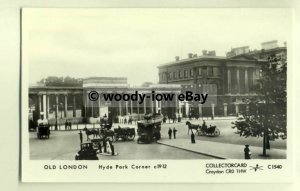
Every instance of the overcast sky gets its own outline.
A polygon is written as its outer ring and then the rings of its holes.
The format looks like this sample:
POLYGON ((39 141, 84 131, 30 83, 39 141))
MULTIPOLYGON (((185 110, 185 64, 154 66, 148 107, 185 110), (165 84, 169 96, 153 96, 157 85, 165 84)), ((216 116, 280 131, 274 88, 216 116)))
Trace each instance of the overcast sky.
POLYGON ((201 55, 202 49, 215 50, 218 56, 225 56, 226 52, 235 47, 248 45, 252 49, 260 49, 260 43, 265 41, 278 40, 281 47, 284 41, 288 41, 291 36, 291 14, 289 10, 277 9, 161 9, 42 9, 36 10, 31 9, 23 11, 22 32, 23 36, 23 55, 27 59, 29 67, 29 82, 33 83, 48 76, 68 76, 82 78, 96 76, 127 77, 130 84, 138 85, 146 81, 158 83, 158 72, 157 65, 173 61, 175 56, 186 58, 189 52, 201 55))

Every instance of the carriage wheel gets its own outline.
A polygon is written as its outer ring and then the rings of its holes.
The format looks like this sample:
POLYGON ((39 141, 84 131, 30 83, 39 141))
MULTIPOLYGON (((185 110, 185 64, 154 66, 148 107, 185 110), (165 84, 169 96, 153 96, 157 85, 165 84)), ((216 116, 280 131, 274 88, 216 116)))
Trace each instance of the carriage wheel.
POLYGON ((197 132, 198 136, 203 136, 204 135, 203 132, 204 131, 198 130, 197 132))
POLYGON ((133 141, 131 140, 134 140, 135 136, 135 134, 129 134, 131 135, 127 135, 126 139, 127 137, 127 140, 133 141))
POLYGON ((158 132, 157 135, 156 139, 159 140, 160 140, 161 136, 160 132, 159 134, 158 132))
POLYGON ((214 132, 214 136, 219 136, 220 135, 220 131, 217 127, 214 132))
POLYGON ((140 138, 138 138, 137 141, 138 144, 140 144, 140 138))

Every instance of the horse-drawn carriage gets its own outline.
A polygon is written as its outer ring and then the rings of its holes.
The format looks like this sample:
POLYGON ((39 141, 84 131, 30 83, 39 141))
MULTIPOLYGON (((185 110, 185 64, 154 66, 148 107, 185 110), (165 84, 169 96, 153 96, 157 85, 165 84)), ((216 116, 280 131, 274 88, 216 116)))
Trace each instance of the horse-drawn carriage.
POLYGON ((75 160, 98 160, 97 153, 97 148, 96 150, 93 146, 93 143, 82 143, 81 146, 80 152, 79 150, 75 157, 75 160))
POLYGON ((220 135, 220 130, 215 126, 210 125, 208 128, 206 124, 201 125, 203 126, 196 124, 192 124, 188 121, 187 120, 186 125, 188 125, 188 133, 189 135, 189 131, 196 130, 196 132, 198 135, 199 136, 208 136, 215 137, 220 135))
POLYGON ((114 128, 114 140, 117 141, 121 139, 124 141, 128 140, 130 141, 134 140, 135 136, 135 128, 130 128, 128 127, 122 128, 119 126, 118 128, 114 128))
POLYGON ((41 120, 42 121, 38 121, 37 134, 37 138, 42 139, 42 138, 46 138, 49 139, 50 137, 50 126, 48 122, 49 121, 45 121, 41 120))
POLYGON ((163 118, 161 115, 157 114, 152 115, 150 114, 151 115, 146 115, 144 118, 144 120, 137 122, 138 130, 137 128, 138 136, 137 143, 143 142, 144 143, 149 143, 154 139, 159 140, 161 137, 161 132, 160 134, 161 126, 161 125, 163 118))
POLYGON ((83 130, 83 132, 84 130, 87 136, 87 141, 90 140, 89 136, 92 135, 94 139, 95 138, 99 137, 102 138, 110 138, 113 142, 114 138, 114 131, 112 130, 111 129, 112 126, 109 124, 101 124, 100 127, 102 128, 92 128, 88 129, 86 126, 83 130))

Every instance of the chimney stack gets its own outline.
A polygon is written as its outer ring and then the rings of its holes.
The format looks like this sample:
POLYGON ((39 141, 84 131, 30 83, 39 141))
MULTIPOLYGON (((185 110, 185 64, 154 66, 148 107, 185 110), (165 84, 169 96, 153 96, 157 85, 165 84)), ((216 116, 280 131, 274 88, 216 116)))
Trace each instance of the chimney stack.
POLYGON ((179 55, 178 57, 177 55, 175 58, 176 61, 179 61, 180 59, 179 55))
POLYGON ((209 51, 208 54, 210 56, 216 56, 216 54, 215 50, 211 50, 213 51, 209 51))
POLYGON ((202 55, 205 56, 207 55, 207 50, 202 50, 202 55))
POLYGON ((193 53, 189 53, 188 56, 188 58, 192 58, 193 57, 193 53))

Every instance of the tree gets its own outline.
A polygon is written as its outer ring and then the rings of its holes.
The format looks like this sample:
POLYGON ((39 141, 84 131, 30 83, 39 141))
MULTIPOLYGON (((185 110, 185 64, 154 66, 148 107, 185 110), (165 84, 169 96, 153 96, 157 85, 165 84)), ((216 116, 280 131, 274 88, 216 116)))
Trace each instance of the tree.
POLYGON ((263 151, 262 155, 267 157, 266 150, 269 145, 269 139, 274 140, 279 138, 286 139, 287 135, 286 124, 286 110, 287 106, 286 87, 286 70, 287 65, 286 60, 280 60, 282 58, 270 57, 267 63, 262 66, 260 72, 260 78, 256 87, 255 90, 258 96, 244 101, 248 103, 248 108, 249 108, 246 112, 242 113, 244 120, 235 121, 232 128, 236 128, 238 133, 242 136, 247 137, 251 136, 254 137, 263 137, 263 151))
POLYGON ((82 85, 82 79, 73 78, 68 76, 66 77, 65 77, 50 76, 46 78, 39 81, 41 82, 38 83, 42 83, 46 85, 46 86, 59 87, 81 87, 82 85))

